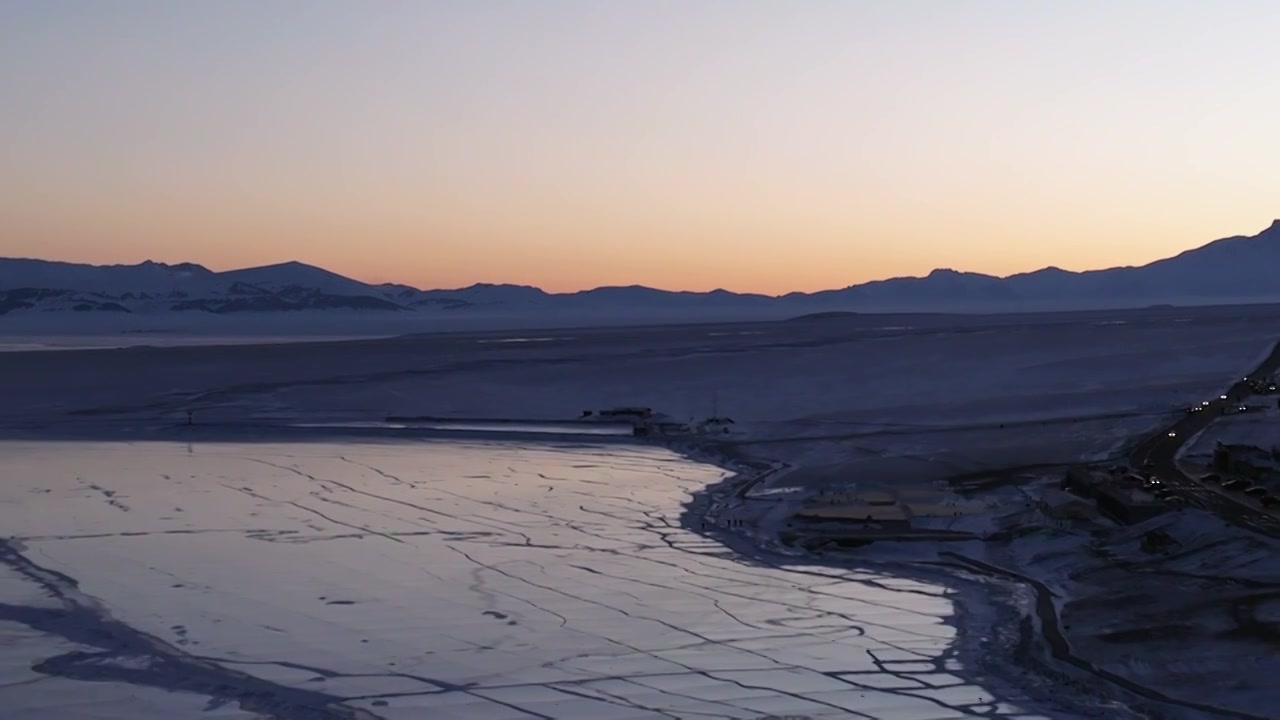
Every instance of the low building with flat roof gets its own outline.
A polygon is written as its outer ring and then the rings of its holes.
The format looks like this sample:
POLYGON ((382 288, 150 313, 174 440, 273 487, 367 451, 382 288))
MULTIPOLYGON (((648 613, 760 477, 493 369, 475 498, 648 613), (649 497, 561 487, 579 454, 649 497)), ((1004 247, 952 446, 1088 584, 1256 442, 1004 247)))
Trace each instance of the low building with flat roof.
POLYGON ((857 503, 846 504, 817 505, 805 508, 796 514, 794 518, 807 521, 836 522, 863 527, 890 530, 905 530, 910 528, 910 513, 905 506, 894 504, 890 505, 857 503))
POLYGON ((821 506, 858 504, 882 506, 896 505, 897 499, 893 493, 879 490, 847 490, 849 491, 825 492, 814 496, 806 502, 806 506, 821 506))
POLYGON ((935 499, 928 502, 920 502, 910 501, 902 503, 907 509, 909 515, 914 518, 933 517, 951 517, 983 513, 989 510, 989 504, 980 501, 964 500, 949 502, 940 502, 935 499))
POLYGON ((1124 524, 1136 524, 1168 512, 1170 507, 1152 494, 1139 488, 1127 485, 1107 485, 1099 488, 1097 495, 1097 508, 1101 512, 1124 524))
POLYGON ((1044 488, 1040 494, 1040 510, 1046 515, 1056 520, 1087 520, 1097 517, 1098 511, 1094 504, 1079 496, 1056 488, 1044 488))
POLYGON ((1072 466, 1067 472, 1060 486, 1063 489, 1084 497, 1093 498, 1096 494, 1099 487, 1107 483, 1108 478, 1099 474, 1084 466, 1072 466))

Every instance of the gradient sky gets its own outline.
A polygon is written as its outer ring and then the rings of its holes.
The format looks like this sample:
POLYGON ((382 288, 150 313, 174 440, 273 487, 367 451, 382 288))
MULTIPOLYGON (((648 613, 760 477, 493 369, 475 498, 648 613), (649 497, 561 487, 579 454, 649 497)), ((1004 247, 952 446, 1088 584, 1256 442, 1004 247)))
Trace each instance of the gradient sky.
POLYGON ((366 280, 449 288, 479 281, 535 284, 553 290, 636 283, 674 289, 813 290, 944 267, 1005 274, 1051 265, 1080 269, 1147 262, 1224 236, 1256 233, 1280 215, 1280 5, 1273 0, 746 0, 158 1, 2 0, 0 12, 0 254, 91 262, 196 261, 218 269, 298 259, 366 280))

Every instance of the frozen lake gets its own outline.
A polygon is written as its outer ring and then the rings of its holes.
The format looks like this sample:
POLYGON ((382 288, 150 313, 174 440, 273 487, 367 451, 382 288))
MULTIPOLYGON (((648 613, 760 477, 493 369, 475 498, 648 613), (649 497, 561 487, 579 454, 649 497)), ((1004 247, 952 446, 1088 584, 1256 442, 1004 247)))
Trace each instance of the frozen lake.
POLYGON ((756 718, 780 716, 917 720, 959 717, 1037 717, 1026 697, 984 685, 958 646, 953 592, 940 585, 875 572, 754 562, 679 524, 690 493, 722 479, 725 472, 650 446, 468 442, 322 442, 1 442, 6 481, 0 485, 0 524, 9 538, 0 572, 0 699, 5 718, 432 718, 756 718))
POLYGON ((844 570, 815 560, 750 558, 681 524, 690 495, 724 478, 724 471, 617 436, 561 437, 583 410, 639 404, 684 420, 720 412, 736 420, 723 448, 737 456, 783 462, 836 482, 858 477, 923 486, 958 474, 1123 457, 1125 444, 1254 367, 1280 332, 1280 316, 1272 309, 1138 312, 1120 317, 886 319, 558 332, 554 342, 491 342, 489 337, 440 336, 340 343, 0 353, 0 549, 0 717, 29 719, 212 718, 303 720, 394 718, 831 718, 1068 717, 1061 703, 1119 718, 1119 709, 1076 697, 1073 679, 1052 683, 1001 648, 1023 628, 1005 589, 962 582, 890 558, 885 548, 855 556, 844 570), (452 422, 386 423, 387 416, 450 418, 452 422))

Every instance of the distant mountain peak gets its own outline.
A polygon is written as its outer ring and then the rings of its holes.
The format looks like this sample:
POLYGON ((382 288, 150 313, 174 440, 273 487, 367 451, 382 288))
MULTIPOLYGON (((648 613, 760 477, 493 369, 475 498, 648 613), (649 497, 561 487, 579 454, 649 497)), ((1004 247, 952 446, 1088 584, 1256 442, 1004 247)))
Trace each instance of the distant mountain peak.
POLYGON ((176 273, 210 273, 211 271, 198 263, 185 262, 173 264, 147 259, 135 265, 129 265, 125 264, 108 266, 105 267, 126 268, 153 269, 176 273))
POLYGON ((319 267, 295 260, 286 261, 259 266, 252 268, 246 268, 248 269, 265 271, 266 270, 320 270, 326 272, 330 272, 319 267))
POLYGON ((1145 265, 1076 272, 1053 266, 1003 277, 939 266, 926 275, 875 280, 836 290, 788 293, 779 297, 733 292, 719 288, 709 292, 670 291, 637 284, 610 286, 572 292, 548 292, 534 286, 508 283, 477 283, 460 289, 423 290, 400 284, 371 285, 295 260, 253 268, 215 272, 195 263, 168 264, 150 259, 135 265, 100 266, 17 258, 0 258, 0 315, 23 313, 34 320, 52 311, 149 313, 195 311, 220 314, 288 310, 387 310, 413 312, 484 313, 506 317, 588 313, 600 318, 619 316, 710 318, 717 316, 754 319, 828 312, 1002 312, 1264 302, 1280 302, 1280 218, 1255 235, 1224 238, 1145 265))
POLYGON ((539 290, 541 289, 531 285, 510 283, 494 283, 478 282, 460 289, 464 290, 481 289, 510 289, 533 290, 539 290))

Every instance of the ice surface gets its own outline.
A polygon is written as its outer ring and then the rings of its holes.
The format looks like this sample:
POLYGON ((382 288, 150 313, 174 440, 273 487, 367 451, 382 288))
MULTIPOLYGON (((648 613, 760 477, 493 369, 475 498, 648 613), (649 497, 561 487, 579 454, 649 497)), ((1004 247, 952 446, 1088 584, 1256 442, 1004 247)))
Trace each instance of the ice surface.
POLYGON ((32 660, 66 653, 93 651, 93 647, 57 641, 16 623, 0 622, 0 701, 3 705, 3 717, 7 720, 116 720, 139 718, 200 718, 204 720, 260 720, 266 716, 242 710, 234 705, 216 703, 197 695, 150 688, 127 682, 96 681, 90 686, 80 679, 68 679, 38 672, 31 668, 32 660))
MULTIPOLYGON (((1025 699, 1010 690, 986 688, 957 651, 951 594, 944 586, 920 582, 895 590, 895 577, 820 567, 785 568, 746 560, 678 524, 687 494, 724 474, 657 448, 473 443, 224 443, 193 441, 189 443, 0 443, 10 480, 0 490, 0 521, 35 564, 73 579, 116 620, 193 659, 366 709, 378 717, 555 718, 742 717, 791 714, 814 717, 943 718, 981 715, 988 704, 1004 703, 998 717, 1026 716, 1025 699)), ((204 689, 215 698, 237 699, 237 679, 229 675, 222 690, 204 689)), ((54 641, 40 647, 47 656, 61 656, 68 648, 54 641)), ((30 587, 10 577, 0 588, 30 593, 30 587)), ((98 648, 114 659, 110 640, 98 648)))
POLYGON ((682 419, 724 413, 738 422, 704 457, 770 458, 822 472, 828 482, 932 484, 960 473, 1119 456, 1132 438, 1243 373, 1280 332, 1280 317, 1203 315, 1139 321, 1068 320, 1049 325, 1001 320, 915 327, 857 322, 548 332, 532 343, 463 335, 353 343, 0 354, 0 461, 0 522, 15 557, 55 572, 41 584, 24 575, 0 576, 4 626, 15 633, 0 696, 33 717, 52 711, 44 682, 72 704, 86 679, 97 689, 138 686, 137 701, 176 705, 101 706, 105 717, 195 717, 206 707, 284 718, 691 717, 951 717, 986 713, 1067 715, 1041 691, 992 676, 973 649, 1017 623, 980 594, 900 564, 796 565, 762 561, 680 524, 683 502, 726 472, 656 449, 591 438, 574 443, 471 443, 405 440, 415 433, 376 427, 389 414, 563 421, 589 408, 644 404, 682 419), (196 428, 174 427, 194 410, 196 428), (46 679, 30 683, 33 663, 46 679))

